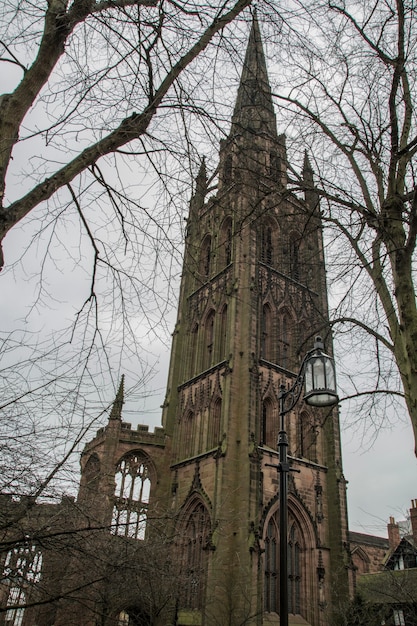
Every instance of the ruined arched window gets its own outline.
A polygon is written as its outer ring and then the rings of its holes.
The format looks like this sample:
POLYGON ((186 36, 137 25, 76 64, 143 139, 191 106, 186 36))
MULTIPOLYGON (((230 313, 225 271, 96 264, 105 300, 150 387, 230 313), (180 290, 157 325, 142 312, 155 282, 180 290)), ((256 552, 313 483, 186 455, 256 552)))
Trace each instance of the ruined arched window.
POLYGON ((208 559, 208 551, 211 528, 209 512, 202 502, 198 502, 187 515, 183 527, 180 531, 182 538, 180 543, 180 547, 182 558, 182 582, 183 592, 181 600, 182 608, 201 609, 203 605, 208 559))
POLYGON ((36 545, 32 544, 13 548, 7 554, 4 563, 2 575, 2 580, 9 585, 9 589, 6 602, 6 608, 5 623, 8 626, 21 626, 24 616, 25 609, 23 606, 29 599, 32 588, 41 581, 42 562, 43 560, 41 551, 36 545))
POLYGON ((121 459, 117 466, 115 476, 115 497, 113 513, 112 532, 120 536, 143 540, 145 536, 151 485, 151 479, 149 469, 145 457, 139 452, 132 452, 121 459))
POLYGON ((272 313, 271 308, 268 304, 264 304, 262 309, 261 334, 262 332, 261 341, 261 356, 266 360, 273 362, 274 360, 274 341, 272 323, 272 313))
POLYGON ((277 417, 274 413, 274 403, 271 398, 265 398, 262 404, 262 425, 261 442, 262 444, 271 448, 276 449, 277 445, 278 431, 278 422, 277 417))
POLYGON ((211 235, 206 235, 203 240, 201 246, 200 252, 200 256, 199 271, 201 276, 206 279, 209 278, 211 269, 211 235))
POLYGON ((208 443, 207 448, 211 449, 219 445, 220 441, 220 435, 221 413, 222 402, 219 397, 213 404, 211 408, 209 416, 208 439, 208 443))

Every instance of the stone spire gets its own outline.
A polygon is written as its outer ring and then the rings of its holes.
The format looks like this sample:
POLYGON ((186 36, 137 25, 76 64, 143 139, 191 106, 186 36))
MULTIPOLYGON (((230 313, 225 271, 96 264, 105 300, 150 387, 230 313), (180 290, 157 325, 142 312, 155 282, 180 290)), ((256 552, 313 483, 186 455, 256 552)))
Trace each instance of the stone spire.
POLYGON ((124 375, 123 373, 121 380, 118 391, 116 395, 114 403, 113 403, 110 415, 109 420, 117 420, 121 421, 121 417, 122 409, 124 402, 124 375))
POLYGON ((265 133, 276 139, 277 134, 276 127, 276 119, 273 106, 272 98, 258 21, 255 13, 253 17, 253 21, 240 81, 232 122, 230 136, 239 136, 246 132, 258 134, 265 133))
POLYGON ((318 193, 314 189, 314 172, 312 167, 310 161, 307 150, 305 152, 304 159, 302 175, 303 176, 304 194, 305 200, 309 207, 314 210, 318 209, 319 205, 319 197, 318 193))

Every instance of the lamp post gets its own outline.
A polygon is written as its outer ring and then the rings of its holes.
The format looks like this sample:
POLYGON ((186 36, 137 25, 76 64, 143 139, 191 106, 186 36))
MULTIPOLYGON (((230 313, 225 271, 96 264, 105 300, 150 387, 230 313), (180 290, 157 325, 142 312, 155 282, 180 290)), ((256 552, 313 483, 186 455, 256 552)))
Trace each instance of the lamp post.
POLYGON ((321 337, 317 336, 314 344, 314 348, 308 352, 304 358, 298 375, 291 389, 286 389, 285 385, 281 385, 279 399, 280 428, 278 438, 279 463, 278 470, 280 474, 279 485, 279 499, 280 581, 280 626, 288 626, 288 573, 287 569, 288 555, 288 474, 290 470, 287 457, 288 439, 285 427, 285 415, 292 410, 300 399, 303 387, 305 387, 304 401, 311 406, 324 407, 336 404, 338 400, 336 389, 334 359, 324 352, 324 346, 321 337))

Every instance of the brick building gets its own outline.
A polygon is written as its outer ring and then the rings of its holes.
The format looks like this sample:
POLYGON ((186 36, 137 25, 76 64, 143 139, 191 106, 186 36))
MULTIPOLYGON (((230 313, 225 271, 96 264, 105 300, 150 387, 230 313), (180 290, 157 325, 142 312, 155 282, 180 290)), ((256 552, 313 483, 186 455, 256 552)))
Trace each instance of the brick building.
MULTIPOLYGON (((295 382, 303 355, 311 348, 316 334, 324 335, 327 351, 333 350, 328 323, 327 292, 318 197, 313 189, 313 172, 306 155, 300 177, 304 194, 294 194, 287 189, 287 157, 284 136, 278 134, 258 23, 254 18, 229 135, 220 145, 217 192, 210 198, 205 163, 201 164, 190 204, 177 323, 174 332, 167 392, 162 414, 162 427, 151 433, 143 425, 134 430, 122 419, 123 381, 107 424, 85 447, 81 460, 82 474, 78 498, 47 509, 40 505, 30 506, 19 527, 20 546, 6 553, 1 591, 6 612, 0 613, 0 625, 15 626, 123 625, 166 624, 206 626, 279 624, 278 505, 278 397, 281 384, 290 387, 295 382), (33 564, 41 542, 55 557, 58 575, 33 564), (56 543, 51 546, 46 541, 46 520, 37 532, 33 516, 54 517, 56 543), (30 608, 19 610, 19 593, 20 587, 30 608), (24 536, 35 538, 25 545, 24 536)), ((338 409, 313 409, 300 402, 288 417, 289 457, 293 470, 289 482, 288 569, 290 624, 332 626, 332 611, 347 601, 349 566, 346 491, 342 468, 338 409)))

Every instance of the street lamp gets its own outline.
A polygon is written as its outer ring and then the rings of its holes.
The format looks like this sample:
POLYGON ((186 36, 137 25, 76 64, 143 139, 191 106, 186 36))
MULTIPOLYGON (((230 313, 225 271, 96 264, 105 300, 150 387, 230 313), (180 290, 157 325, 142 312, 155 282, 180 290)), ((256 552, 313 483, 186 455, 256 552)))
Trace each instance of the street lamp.
POLYGON ((338 400, 336 389, 334 359, 324 352, 324 345, 321 337, 317 336, 314 344, 314 348, 305 355, 298 375, 292 387, 288 389, 282 384, 280 388, 279 399, 280 429, 278 437, 279 464, 278 469, 280 474, 279 487, 279 505, 280 573, 280 626, 288 626, 288 573, 287 569, 288 553, 288 473, 290 469, 287 457, 288 439, 285 427, 285 415, 293 409, 299 400, 304 386, 304 401, 311 406, 324 407, 336 404, 338 400))

